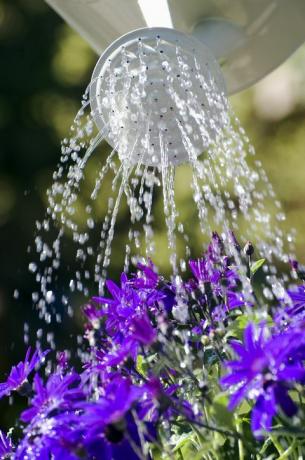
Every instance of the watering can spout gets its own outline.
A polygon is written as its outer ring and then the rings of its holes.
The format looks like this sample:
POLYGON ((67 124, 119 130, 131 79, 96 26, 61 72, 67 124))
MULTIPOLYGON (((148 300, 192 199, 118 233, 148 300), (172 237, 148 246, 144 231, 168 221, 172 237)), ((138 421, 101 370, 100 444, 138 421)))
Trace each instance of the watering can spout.
POLYGON ((294 52, 305 40, 305 0, 258 0, 230 0, 230 2, 221 2, 214 0, 143 0, 46 0, 64 19, 88 41, 99 55, 117 38, 133 30, 145 27, 161 27, 174 28, 181 32, 194 35, 212 50, 221 66, 229 94, 237 92, 251 85, 273 70, 294 52))

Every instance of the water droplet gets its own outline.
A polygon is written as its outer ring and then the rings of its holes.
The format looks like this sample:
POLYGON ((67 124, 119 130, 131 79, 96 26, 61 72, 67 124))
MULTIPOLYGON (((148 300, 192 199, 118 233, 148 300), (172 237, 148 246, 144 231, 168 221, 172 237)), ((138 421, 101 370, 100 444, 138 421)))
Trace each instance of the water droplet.
POLYGON ((46 297, 45 295, 46 301, 46 302, 50 304, 50 303, 54 302, 55 298, 53 291, 50 290, 46 292, 46 297))
POLYGON ((30 272, 35 273, 37 269, 37 264, 33 262, 32 261, 29 265, 29 271, 32 271, 30 272))

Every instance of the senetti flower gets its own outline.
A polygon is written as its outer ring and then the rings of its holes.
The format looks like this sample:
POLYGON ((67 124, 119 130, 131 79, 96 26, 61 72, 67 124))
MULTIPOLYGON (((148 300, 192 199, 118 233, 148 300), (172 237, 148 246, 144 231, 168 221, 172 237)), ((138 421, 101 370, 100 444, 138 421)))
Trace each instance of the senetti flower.
POLYGON ((246 302, 242 293, 238 292, 231 291, 227 291, 225 298, 223 303, 215 307, 212 313, 212 317, 216 320, 220 321, 225 318, 226 314, 232 310, 238 309, 246 306, 251 307, 252 305, 250 303, 246 302))
POLYGON ((232 289, 236 288, 240 280, 236 270, 231 265, 231 259, 224 255, 224 245, 218 234, 214 233, 210 244, 209 245, 207 250, 202 258, 195 260, 190 260, 189 265, 198 286, 201 287, 206 283, 210 283, 213 288, 213 294, 219 295, 224 294, 226 288, 232 289))
MULTIPOLYGON (((138 433, 138 429, 131 411, 134 406, 134 409, 144 393, 143 389, 132 384, 130 379, 117 375, 112 380, 105 388, 105 395, 96 401, 85 403, 81 405, 84 411, 80 420, 81 426, 85 427, 86 437, 85 442, 87 450, 97 459, 104 460, 120 460, 124 458, 134 460, 141 458, 137 455, 136 450, 140 448, 140 438, 138 433), (130 440, 134 446, 131 445, 130 440)), ((152 435, 151 425, 145 424, 151 435, 152 435)))
POLYGON ((189 419, 194 419, 194 414, 191 405, 188 401, 180 399, 176 394, 176 393, 180 387, 176 384, 169 385, 165 388, 157 377, 150 377, 143 387, 145 397, 139 406, 139 414, 140 418, 146 418, 151 421, 156 423, 160 419, 168 420, 173 419, 177 416, 180 416, 189 419))
POLYGON ((141 441, 148 439, 152 441, 156 439, 156 432, 152 423, 141 424, 144 427, 145 433, 141 438, 137 426, 131 414, 128 414, 124 419, 107 426, 103 436, 92 437, 84 441, 87 449, 88 455, 87 459, 104 460, 151 460, 151 456, 147 454, 144 456, 141 450, 141 441))
POLYGON ((155 287, 158 280, 157 276, 150 267, 139 265, 144 271, 142 278, 139 274, 135 277, 129 280, 126 274, 122 272, 119 286, 111 280, 106 280, 106 286, 112 298, 104 297, 93 297, 93 300, 99 304, 111 307, 111 310, 108 310, 108 314, 114 311, 121 315, 128 315, 144 304, 148 308, 165 296, 155 287))
POLYGON ((137 273, 130 281, 130 283, 134 288, 139 289, 155 289, 157 286, 159 281, 159 277, 157 273, 156 268, 152 261, 150 259, 147 264, 138 263, 137 267, 139 271, 137 273))
POLYGON ((12 391, 17 391, 21 392, 27 390, 26 386, 28 377, 35 368, 38 365, 42 362, 48 351, 43 352, 35 351, 31 358, 31 348, 28 348, 26 353, 25 360, 20 362, 15 366, 13 366, 9 375, 6 382, 0 383, 0 399, 4 396, 8 396, 12 391))
POLYGON ((133 385, 131 379, 127 377, 122 377, 118 372, 106 386, 105 384, 104 395, 96 401, 80 403, 79 407, 84 410, 84 414, 82 418, 82 423, 85 423, 89 430, 89 434, 93 436, 98 435, 101 431, 105 430, 107 426, 122 420, 134 404, 141 398, 143 391, 140 387, 133 385))
POLYGON ((204 258, 200 258, 202 259, 192 260, 189 263, 192 272, 199 284, 202 283, 211 283, 215 284, 219 282, 220 278, 220 272, 214 268, 210 261, 204 258))
POLYGON ((304 341, 304 334, 293 331, 272 336, 264 325, 256 327, 250 323, 245 330, 243 342, 231 341, 230 345, 238 357, 238 359, 226 362, 226 366, 232 372, 221 379, 221 384, 230 390, 231 394, 229 409, 234 409, 245 397, 255 401, 251 416, 251 427, 254 434, 258 437, 265 431, 270 431, 273 418, 281 409, 289 418, 297 413, 297 407, 289 394, 296 382, 303 382, 305 378, 305 369, 301 361, 294 362, 293 358, 300 350, 303 355, 304 341))
POLYGON ((291 326, 305 328, 305 286, 301 285, 303 286, 298 286, 293 289, 287 290, 287 294, 290 299, 290 303, 282 308, 277 309, 274 313, 274 320, 277 326, 284 329, 291 326))
POLYGON ((42 379, 37 373, 34 378, 34 396, 31 400, 31 407, 22 412, 21 416, 21 420, 25 422, 29 422, 38 415, 46 417, 49 413, 56 411, 65 411, 73 407, 76 401, 84 399, 84 392, 79 388, 80 378, 78 374, 74 372, 70 372, 66 376, 58 373, 51 374, 44 386, 44 384, 42 379))
POLYGON ((292 289, 287 291, 287 293, 293 303, 293 305, 291 309, 291 314, 295 315, 305 310, 305 286, 303 285, 302 285, 293 290, 292 289))
POLYGON ((139 349, 149 346, 156 340, 158 316, 164 311, 163 303, 158 304, 165 298, 165 294, 158 290, 155 286, 158 280, 152 266, 139 265, 145 275, 143 279, 138 276, 129 280, 126 273, 122 273, 120 286, 110 280, 106 281, 106 285, 111 297, 94 297, 93 302, 97 305, 102 305, 100 310, 87 307, 85 313, 92 322, 96 335, 96 363, 94 367, 96 370, 103 371, 108 367, 121 365, 129 358, 136 360, 139 349))
POLYGON ((89 460, 83 445, 84 432, 79 427, 79 418, 72 413, 67 413, 66 415, 60 416, 56 416, 40 417, 27 426, 25 430, 25 435, 18 446, 13 460, 24 460, 28 459, 35 460, 80 460, 79 452, 81 452, 84 459, 89 460))

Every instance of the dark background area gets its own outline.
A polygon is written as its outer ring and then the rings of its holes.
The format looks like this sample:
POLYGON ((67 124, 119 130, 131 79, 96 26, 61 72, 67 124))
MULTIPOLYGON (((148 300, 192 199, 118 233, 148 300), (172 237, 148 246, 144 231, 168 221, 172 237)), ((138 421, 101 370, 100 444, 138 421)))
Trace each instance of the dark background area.
MULTIPOLYGON (((27 271, 31 259, 28 252, 33 243, 35 221, 43 219, 46 203, 45 191, 50 184, 60 153, 60 141, 66 134, 80 104, 82 94, 89 81, 97 57, 83 40, 74 32, 41 0, 0 0, 0 198, 0 252, 1 256, 0 277, 0 382, 4 379, 10 365, 23 358, 26 346, 24 342, 24 323, 29 325, 30 342, 34 344, 37 329, 46 327, 44 323, 39 321, 37 312, 32 305, 31 294, 35 288, 33 276, 27 271)), ((248 133, 284 207, 287 217, 287 228, 295 226, 298 232, 297 245, 298 256, 304 263, 305 186, 304 157, 305 135, 305 49, 303 45, 289 61, 267 78, 251 89, 233 97, 232 102, 248 133)), ((80 327, 79 315, 54 326, 58 348, 65 348, 80 327)), ((187 190, 182 198, 182 219, 189 219, 189 197, 187 190)), ((4 428, 10 424, 13 414, 4 408, 0 415, 0 423, 4 428)), ((121 267, 114 264, 111 275, 116 278, 121 267)), ((160 230, 160 240, 165 239, 165 231, 160 230)), ((161 269, 167 264, 160 256, 161 269)), ((124 226, 124 218, 119 225, 124 226)))

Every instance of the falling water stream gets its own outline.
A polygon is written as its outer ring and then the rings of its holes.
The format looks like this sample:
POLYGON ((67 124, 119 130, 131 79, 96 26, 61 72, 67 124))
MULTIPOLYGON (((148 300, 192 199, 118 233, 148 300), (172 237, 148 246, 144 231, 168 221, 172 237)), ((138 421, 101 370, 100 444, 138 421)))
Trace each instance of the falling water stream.
MULTIPOLYGON (((240 257, 231 233, 235 231, 242 242, 252 240, 260 257, 265 258, 267 262, 264 266, 266 285, 264 291, 266 298, 282 296, 285 279, 277 274, 276 263, 288 261, 288 254, 293 253, 294 234, 285 235, 281 227, 285 215, 261 164, 255 157, 254 149, 228 102, 221 73, 215 60, 201 44, 200 51, 191 42, 186 47, 158 35, 147 39, 139 37, 126 45, 119 47, 114 56, 98 64, 68 137, 62 141, 60 162, 53 176, 53 182, 47 193, 48 204, 44 220, 36 223, 35 250, 29 269, 36 275, 37 287, 32 299, 42 317, 51 323, 53 313, 58 322, 62 319, 55 305, 62 304, 73 315, 72 296, 76 292, 86 298, 98 292, 102 295, 106 278, 115 257, 122 254, 125 272, 133 270, 137 260, 150 258, 158 264, 158 253, 156 247, 156 233, 165 223, 167 234, 167 253, 172 281, 179 287, 190 257, 200 257, 193 250, 190 228, 196 226, 200 229, 202 248, 215 229, 222 236, 227 254, 233 254, 238 261, 240 257), (191 177, 188 187, 192 190, 193 202, 188 203, 197 211, 193 222, 184 222, 179 213, 179 188, 186 185, 177 179, 180 168, 191 177), (69 250, 74 269, 71 271, 69 285, 63 286, 59 278, 61 269, 69 271, 69 267, 62 267, 62 252, 66 237, 71 238, 69 250), (116 224, 122 208, 127 207, 129 216, 124 223, 124 232, 116 235, 116 224), (154 207, 155 196, 163 195, 163 214, 154 207), (104 217, 97 212, 97 203, 102 203, 104 217), (104 140, 112 147, 106 155, 104 140)), ((240 269, 245 280, 244 292, 250 296, 245 269, 240 261, 240 269)))

